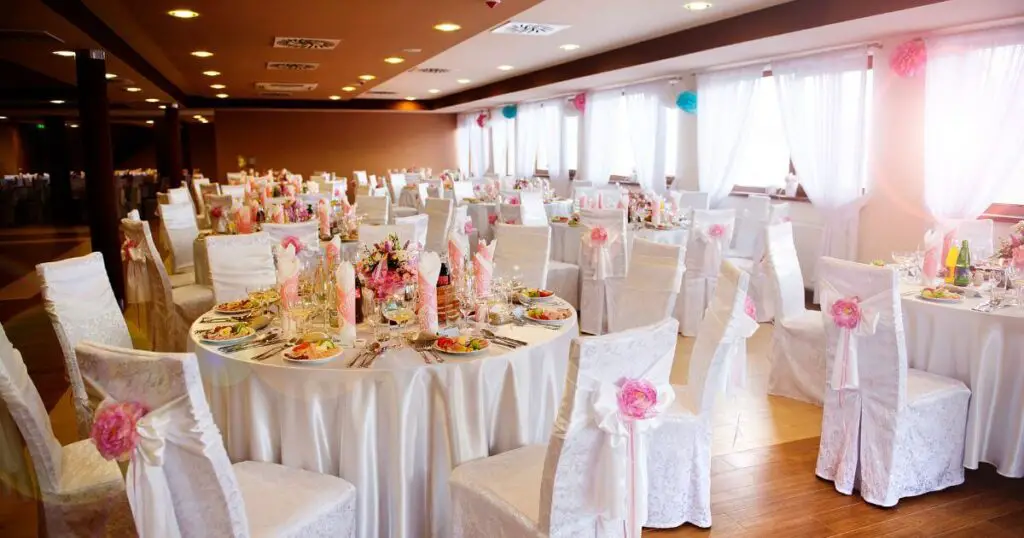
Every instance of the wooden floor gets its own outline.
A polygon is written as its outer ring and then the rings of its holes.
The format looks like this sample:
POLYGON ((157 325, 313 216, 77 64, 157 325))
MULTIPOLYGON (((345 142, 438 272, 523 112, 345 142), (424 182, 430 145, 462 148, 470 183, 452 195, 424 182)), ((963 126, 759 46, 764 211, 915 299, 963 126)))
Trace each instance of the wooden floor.
MULTIPOLYGON (((720 398, 716 405, 712 446, 712 497, 713 529, 705 530, 687 525, 677 529, 645 531, 644 535, 659 538, 702 536, 729 537, 939 537, 1024 537, 1024 481, 999 477, 989 465, 978 471, 969 471, 965 485, 917 498, 902 500, 896 508, 882 509, 870 506, 857 497, 843 496, 814 475, 821 416, 820 407, 766 395, 768 366, 765 354, 771 339, 771 325, 763 325, 748 343, 747 388, 720 398)), ((49 322, 43 310, 34 271, 35 263, 84 254, 90 250, 85 229, 59 230, 37 228, 0 231, 0 323, 21 352, 49 410, 57 439, 66 444, 76 440, 74 420, 68 397, 61 354, 49 322)), ((0 538, 36 537, 36 503, 0 495, 0 538)), ((672 374, 672 383, 685 384, 693 339, 680 338, 672 374)))

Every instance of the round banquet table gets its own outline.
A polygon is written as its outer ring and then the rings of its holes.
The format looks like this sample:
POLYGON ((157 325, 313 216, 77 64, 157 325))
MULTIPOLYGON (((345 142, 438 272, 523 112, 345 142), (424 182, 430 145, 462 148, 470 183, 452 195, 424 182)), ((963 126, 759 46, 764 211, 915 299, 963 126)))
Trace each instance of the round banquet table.
MULTIPOLYGON (((208 286, 212 286, 212 280, 209 268, 208 252, 206 246, 206 237, 210 234, 201 234, 194 240, 193 247, 193 255, 195 278, 195 283, 201 285, 208 286)), ((341 246, 341 260, 354 262, 358 253, 358 241, 342 241, 341 246)), ((321 248, 326 247, 327 242, 321 241, 321 248)))
POLYGON ((968 298, 958 304, 942 304, 921 300, 916 295, 922 287, 904 284, 902 302, 909 366, 918 369, 960 380, 971 389, 964 461, 965 468, 977 469, 980 462, 991 463, 1005 477, 1024 478, 1024 308, 1011 306, 988 313, 977 312, 971 309, 982 302, 982 298, 968 298))
MULTIPOLYGON (((552 234, 551 251, 551 259, 555 261, 578 265, 580 242, 587 228, 581 225, 573 226, 563 222, 551 223, 552 234)), ((636 237, 659 243, 685 246, 688 239, 688 228, 684 227, 664 230, 645 228, 637 229, 627 228, 627 247, 631 248, 632 242, 636 237)))
MULTIPOLYGON (((359 350, 347 349, 342 357, 321 365, 293 364, 278 354, 260 363, 250 360, 260 349, 227 355, 195 339, 195 329, 212 325, 193 324, 188 348, 197 355, 211 410, 232 461, 255 460, 339 476, 356 486, 359 538, 451 536, 448 478, 458 464, 532 444, 547 443, 563 390, 571 341, 579 334, 575 315, 557 331, 535 326, 504 326, 494 331, 531 344, 511 351, 494 345, 470 359, 444 355, 446 362, 427 364, 419 354, 407 347, 385 353, 367 369, 349 368, 359 350)), ((370 336, 360 327, 359 338, 370 336)))

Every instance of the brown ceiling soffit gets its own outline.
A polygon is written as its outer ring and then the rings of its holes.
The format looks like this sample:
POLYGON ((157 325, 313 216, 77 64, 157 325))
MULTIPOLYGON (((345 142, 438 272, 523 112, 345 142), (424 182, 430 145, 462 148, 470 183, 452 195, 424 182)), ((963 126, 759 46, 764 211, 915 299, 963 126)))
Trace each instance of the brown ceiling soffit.
POLYGON ((756 11, 666 35, 521 75, 439 98, 428 102, 431 109, 440 109, 574 79, 751 41, 942 2, 947 0, 795 0, 756 11))
POLYGON ((304 100, 288 99, 225 99, 198 97, 191 97, 185 101, 187 108, 234 109, 273 109, 296 110, 350 110, 381 111, 424 111, 433 109, 429 106, 429 101, 417 101, 378 99, 355 99, 344 101, 304 100))
POLYGON ((85 5, 81 0, 42 0, 44 4, 63 17, 82 31, 93 40, 113 55, 126 63, 140 75, 151 82, 173 99, 180 102, 184 102, 186 98, 185 92, 179 88, 162 74, 85 5))

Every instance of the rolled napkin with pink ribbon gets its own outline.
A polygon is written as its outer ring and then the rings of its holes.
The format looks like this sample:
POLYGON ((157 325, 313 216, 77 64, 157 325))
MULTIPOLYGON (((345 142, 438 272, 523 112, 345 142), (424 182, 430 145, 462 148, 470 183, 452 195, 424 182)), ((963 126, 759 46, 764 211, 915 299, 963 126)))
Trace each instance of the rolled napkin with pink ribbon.
POLYGON ((243 206, 235 212, 235 219, 237 232, 240 234, 248 234, 253 232, 253 222, 251 209, 243 206))
POLYGON ((337 311, 340 337, 342 345, 354 345, 356 338, 356 298, 355 271, 353 265, 349 262, 341 262, 335 272, 335 287, 337 302, 337 311))
POLYGON ((658 226, 661 224, 662 218, 662 212, 661 201, 659 197, 655 197, 651 203, 651 221, 653 225, 658 226))
POLYGON ((285 223, 285 218, 284 207, 279 204, 274 204, 271 209, 271 221, 274 223, 281 224, 285 223))
POLYGON ((489 295, 494 268, 493 259, 493 255, 495 244, 493 241, 488 245, 486 241, 480 240, 478 250, 473 259, 475 278, 474 286, 477 296, 482 297, 489 295))
POLYGON ((921 284, 927 286, 931 286, 938 275, 940 266, 944 260, 940 260, 940 256, 943 242, 943 237, 939 231, 933 229, 926 232, 924 239, 924 256, 921 275, 921 284))
POLYGON ((338 264, 341 260, 341 236, 335 235, 328 243, 326 247, 326 257, 329 264, 338 264))
POLYGON ((424 252, 419 256, 418 283, 419 290, 417 314, 420 331, 429 334, 436 334, 439 330, 437 291, 437 281, 440 273, 441 261, 439 255, 433 252, 424 252))
POLYGON ((270 193, 268 188, 264 188, 259 191, 259 202, 261 206, 266 207, 267 205, 268 198, 270 198, 272 193, 270 193))
POLYGON ((453 238, 448 240, 448 259, 451 275, 454 281, 458 282, 463 272, 463 266, 465 259, 465 254, 462 249, 460 242, 453 238))
POLYGON ((319 232, 321 237, 330 237, 331 233, 329 208, 326 200, 320 199, 317 205, 317 213, 319 224, 319 232))
POLYGON ((285 247, 274 247, 277 251, 277 283, 279 287, 281 299, 281 303, 286 309, 295 305, 298 300, 299 292, 299 285, 298 285, 300 265, 293 245, 289 245, 285 247))

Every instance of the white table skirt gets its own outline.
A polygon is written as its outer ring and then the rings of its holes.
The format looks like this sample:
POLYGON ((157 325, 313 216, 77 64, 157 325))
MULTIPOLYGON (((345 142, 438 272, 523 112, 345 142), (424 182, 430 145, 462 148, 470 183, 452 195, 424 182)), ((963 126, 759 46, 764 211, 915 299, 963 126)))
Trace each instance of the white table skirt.
MULTIPOLYGON (((902 299, 909 363, 911 367, 960 380, 972 390, 969 409, 964 464, 966 468, 977 469, 980 461, 994 464, 1001 475, 1018 478, 1024 477, 1024 308, 1010 307, 987 313, 971 311, 982 299, 969 299, 954 305, 930 303, 910 295, 902 299)), ((903 286, 904 293, 920 289, 916 286, 903 286)))
POLYGON ((188 345, 197 355, 212 412, 232 461, 256 460, 340 476, 356 485, 358 533, 361 538, 450 536, 449 474, 461 463, 511 450, 529 444, 547 442, 563 391, 571 339, 579 334, 575 319, 557 332, 538 327, 502 327, 498 332, 533 344, 513 351, 493 347, 477 358, 462 360, 449 356, 444 364, 426 365, 418 354, 406 348, 381 357, 370 369, 346 369, 356 351, 347 349, 344 357, 323 365, 292 365, 278 356, 256 364, 246 359, 256 352, 244 352, 230 358, 192 339, 188 345))
MULTIPOLYGON (((551 260, 578 265, 580 242, 587 228, 583 226, 571 226, 566 223, 551 223, 552 237, 551 260)), ((632 241, 637 237, 663 244, 685 245, 688 237, 688 228, 681 227, 673 230, 659 230, 646 228, 637 230, 627 229, 627 248, 631 249, 632 241)))

